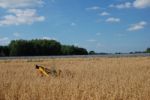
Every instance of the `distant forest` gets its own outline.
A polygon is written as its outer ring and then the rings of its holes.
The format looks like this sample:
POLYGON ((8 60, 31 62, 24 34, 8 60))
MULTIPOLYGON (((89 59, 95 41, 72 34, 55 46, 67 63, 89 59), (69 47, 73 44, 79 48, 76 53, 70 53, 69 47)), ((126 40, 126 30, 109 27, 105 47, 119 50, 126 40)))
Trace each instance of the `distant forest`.
POLYGON ((1 58, 3 56, 42 56, 59 55, 87 55, 88 53, 86 49, 84 48, 79 47, 72 45, 63 45, 59 42, 55 40, 38 39, 34 39, 36 40, 12 40, 9 45, 5 46, 0 46, 0 54, 1 58))
MULTIPOLYGON (((90 51, 88 52, 85 48, 79 47, 72 45, 64 45, 59 42, 55 40, 38 39, 33 39, 35 40, 13 40, 6 46, 0 46, 0 57, 11 56, 48 56, 55 55, 53 56, 60 55, 89 55, 87 54, 92 55, 96 55, 98 54, 103 55, 110 54, 108 53, 97 53, 94 51, 90 51)), ((143 53, 150 53, 150 48, 148 48, 144 51, 140 52, 130 52, 130 54, 143 53)), ((118 54, 122 54, 120 53, 115 53, 118 54)))

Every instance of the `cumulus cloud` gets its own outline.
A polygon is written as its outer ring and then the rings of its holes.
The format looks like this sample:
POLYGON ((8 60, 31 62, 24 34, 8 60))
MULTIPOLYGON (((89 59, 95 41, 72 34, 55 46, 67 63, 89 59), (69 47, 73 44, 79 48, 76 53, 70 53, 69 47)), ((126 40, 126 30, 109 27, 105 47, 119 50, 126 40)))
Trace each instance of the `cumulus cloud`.
POLYGON ((8 37, 4 37, 0 38, 0 45, 8 45, 10 41, 8 37))
POLYGON ((109 5, 109 7, 112 7, 120 9, 127 8, 132 8, 130 7, 139 8, 145 8, 150 7, 150 0, 135 0, 132 2, 127 2, 119 4, 115 4, 117 5, 113 4, 109 5))
POLYGON ((98 6, 95 6, 91 7, 85 9, 87 10, 99 10, 101 8, 98 6))
POLYGON ((106 18, 106 22, 115 23, 120 22, 120 18, 117 18, 111 17, 107 19, 106 18))
POLYGON ((0 21, 0 26, 2 26, 7 25, 5 26, 12 25, 18 25, 27 24, 31 24, 35 22, 40 22, 45 20, 45 17, 44 16, 40 16, 38 15, 36 10, 35 8, 39 6, 42 6, 44 4, 44 0, 0 0, 0 8, 5 9, 6 9, 7 12, 6 13, 8 14, 1 16, 0 21))
POLYGON ((9 14, 4 16, 0 21, 0 26, 9 25, 15 25, 28 24, 32 24, 34 22, 40 22, 45 20, 45 17, 43 16, 39 16, 35 13, 37 12, 36 9, 9 9, 8 12, 9 14))
POLYGON ((109 13, 104 11, 105 12, 100 13, 100 16, 106 16, 111 15, 109 13))
POLYGON ((29 7, 33 7, 38 5, 38 6, 43 4, 44 3, 43 0, 0 0, 0 7, 3 8, 20 8, 29 7))
POLYGON ((150 0, 136 0, 133 2, 133 6, 136 8, 143 8, 150 7, 150 0))
POLYGON ((119 9, 128 8, 132 7, 132 3, 128 2, 124 2, 126 3, 119 4, 113 5, 115 4, 112 4, 108 7, 114 7, 119 9))
POLYGON ((57 39, 53 37, 49 37, 45 36, 46 37, 42 37, 42 39, 51 40, 57 40, 57 39))
POLYGON ((134 31, 143 29, 147 23, 148 22, 142 21, 141 22, 134 24, 133 24, 126 30, 130 31, 134 31))

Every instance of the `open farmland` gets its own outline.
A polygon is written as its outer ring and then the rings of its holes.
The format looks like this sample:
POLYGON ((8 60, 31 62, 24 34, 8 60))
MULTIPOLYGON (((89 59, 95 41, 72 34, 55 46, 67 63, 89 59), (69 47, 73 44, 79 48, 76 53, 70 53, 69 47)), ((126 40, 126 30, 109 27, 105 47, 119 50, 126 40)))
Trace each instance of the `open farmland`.
POLYGON ((0 60, 0 100, 150 100, 150 57, 117 57, 113 58, 105 57, 96 57, 92 58, 66 58, 44 59, 20 59, 4 60, 0 60), (40 77, 37 73, 35 69, 35 64, 46 66, 48 68, 55 67, 56 69, 60 69, 64 72, 64 76, 54 77, 40 77), (70 77, 70 74, 73 76, 74 77, 70 77))

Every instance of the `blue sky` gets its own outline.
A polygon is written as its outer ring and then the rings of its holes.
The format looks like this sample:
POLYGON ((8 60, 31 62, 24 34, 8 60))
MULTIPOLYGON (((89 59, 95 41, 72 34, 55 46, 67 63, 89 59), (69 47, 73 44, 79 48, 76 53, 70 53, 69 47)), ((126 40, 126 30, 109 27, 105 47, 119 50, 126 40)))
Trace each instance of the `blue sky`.
POLYGON ((43 39, 55 39, 64 44, 74 45, 83 47, 87 49, 88 51, 93 50, 97 52, 108 52, 112 53, 117 52, 144 51, 147 47, 150 47, 150 0, 0 0, 0 45, 7 45, 11 40, 18 39, 36 39, 34 38, 43 39))

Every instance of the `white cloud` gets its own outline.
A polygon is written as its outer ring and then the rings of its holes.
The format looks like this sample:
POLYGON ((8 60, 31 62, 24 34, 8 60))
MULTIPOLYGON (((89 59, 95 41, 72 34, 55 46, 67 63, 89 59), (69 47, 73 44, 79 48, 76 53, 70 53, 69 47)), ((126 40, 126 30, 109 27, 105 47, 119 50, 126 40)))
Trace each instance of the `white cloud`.
POLYGON ((120 18, 117 18, 111 17, 107 19, 106 18, 106 22, 117 23, 115 22, 120 22, 120 18))
POLYGON ((150 7, 150 0, 136 0, 133 2, 133 6, 136 8, 143 8, 150 7))
POLYGON ((111 15, 109 13, 104 11, 105 12, 100 13, 100 16, 106 16, 111 15))
POLYGON ((147 23, 148 22, 142 21, 141 22, 131 25, 132 26, 127 29, 129 31, 134 31, 143 29, 144 27, 147 23))
POLYGON ((119 9, 128 8, 132 7, 132 3, 128 2, 124 2, 126 3, 119 4, 113 5, 115 4, 112 4, 108 7, 114 7, 119 9))
POLYGON ((27 24, 31 24, 35 22, 40 22, 45 20, 45 17, 43 16, 38 16, 37 13, 36 9, 34 9, 35 7, 42 6, 44 4, 44 0, 0 0, 0 8, 6 9, 6 10, 8 14, 1 17, 0 22, 0 26, 9 25, 16 25, 27 24))
POLYGON ((35 22, 40 22, 45 20, 45 17, 43 16, 38 16, 36 13, 36 9, 9 9, 8 12, 9 14, 4 16, 3 19, 0 20, 0 26, 9 25, 16 25, 27 24, 31 24, 35 22))
POLYGON ((98 6, 95 6, 91 7, 85 9, 87 10, 99 10, 101 8, 98 6))
POLYGON ((49 37, 45 36, 46 37, 42 37, 42 39, 51 40, 57 40, 57 39, 53 37, 49 37))
POLYGON ((0 45, 8 45, 10 41, 8 37, 4 37, 0 38, 0 45))
POLYGON ((29 7, 33 7, 41 5, 44 3, 43 0, 0 0, 0 7, 3 8, 20 8, 29 7))
POLYGON ((114 5, 116 4, 112 4, 108 7, 112 7, 120 9, 127 8, 135 7, 136 8, 143 8, 150 7, 150 0, 135 0, 131 3, 132 2, 127 2, 119 4, 114 5))

